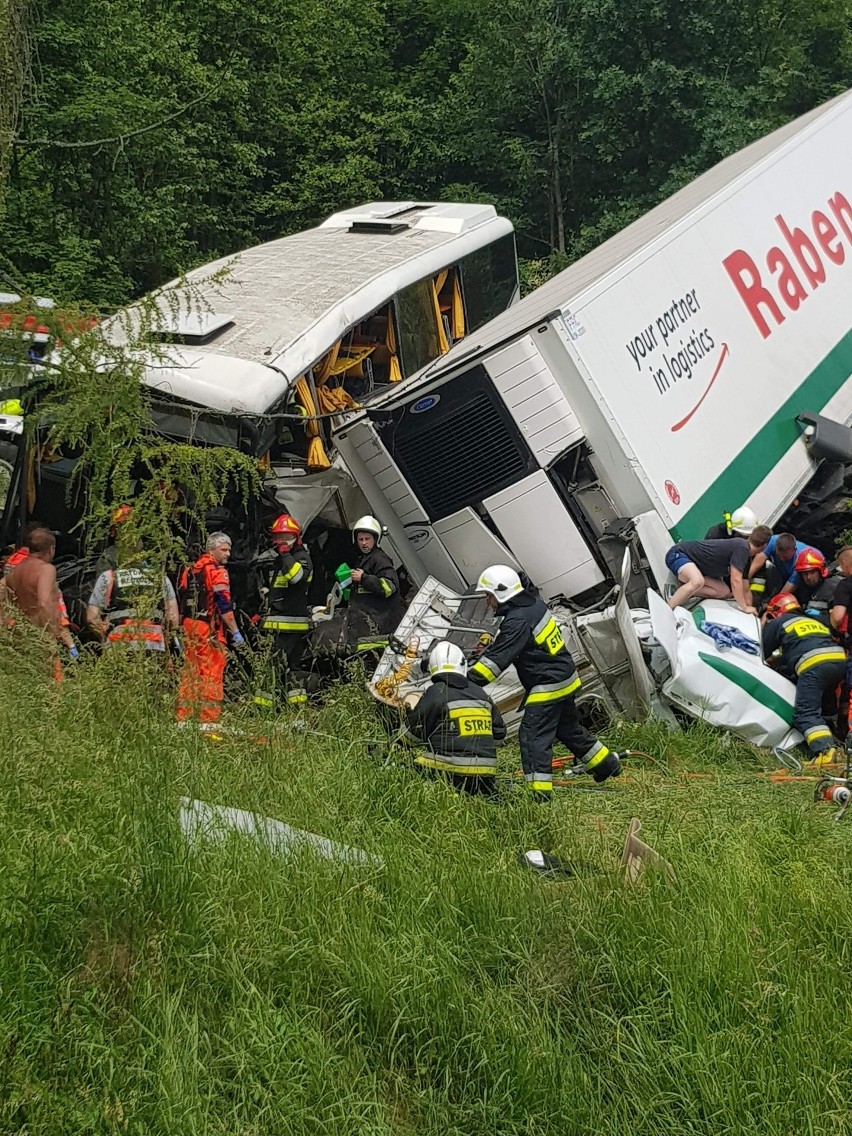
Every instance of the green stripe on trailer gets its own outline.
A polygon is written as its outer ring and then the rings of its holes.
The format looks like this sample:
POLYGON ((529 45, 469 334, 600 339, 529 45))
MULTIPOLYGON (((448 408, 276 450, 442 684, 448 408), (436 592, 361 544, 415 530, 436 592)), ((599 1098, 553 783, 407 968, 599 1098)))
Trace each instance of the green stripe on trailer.
POLYGON ((700 652, 698 657, 705 663, 724 677, 745 691, 748 695, 771 711, 792 727, 794 707, 773 690, 762 682, 755 676, 742 670, 726 660, 700 652))
MULTIPOLYGON (((732 508, 744 501, 771 472, 777 463, 797 441, 802 429, 796 420, 798 414, 804 411, 820 412, 852 375, 852 330, 851 328, 750 441, 725 470, 670 531, 675 541, 701 538, 708 527, 717 521, 725 508, 732 508)), ((735 402, 729 406, 729 413, 736 416, 737 410, 735 402)))

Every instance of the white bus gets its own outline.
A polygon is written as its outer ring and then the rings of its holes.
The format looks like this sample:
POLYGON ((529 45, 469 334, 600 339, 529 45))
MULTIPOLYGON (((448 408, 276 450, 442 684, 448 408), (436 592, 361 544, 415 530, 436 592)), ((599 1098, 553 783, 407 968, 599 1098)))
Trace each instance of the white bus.
MULTIPOLYGON (((381 201, 338 212, 313 229, 256 246, 201 267, 164 286, 153 298, 152 351, 145 354, 143 382, 152 389, 155 427, 169 438, 205 445, 231 446, 264 461, 268 489, 305 527, 322 513, 331 528, 345 528, 369 506, 355 481, 337 459, 330 425, 341 412, 366 404, 381 391, 405 386, 407 379, 520 298, 513 225, 490 205, 381 201)), ((39 481, 35 507, 25 511, 63 531, 72 525, 65 499, 67 473, 52 468, 39 481)), ((152 328, 137 304, 105 324, 107 336, 116 344, 137 343, 139 327, 152 328)), ((4 542, 12 539, 25 510, 11 514, 7 507, 3 527, 4 542)), ((17 442, 0 425, 12 469, 17 442)))

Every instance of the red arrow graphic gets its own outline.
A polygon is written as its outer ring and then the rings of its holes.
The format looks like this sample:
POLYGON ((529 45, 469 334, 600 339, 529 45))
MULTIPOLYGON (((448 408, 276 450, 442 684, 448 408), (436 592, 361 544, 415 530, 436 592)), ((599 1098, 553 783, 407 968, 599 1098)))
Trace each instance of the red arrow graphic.
POLYGON ((671 432, 676 432, 683 428, 690 420, 698 410, 710 391, 719 373, 723 363, 729 352, 729 348, 727 343, 723 343, 721 353, 709 383, 698 402, 687 415, 671 427, 671 432))

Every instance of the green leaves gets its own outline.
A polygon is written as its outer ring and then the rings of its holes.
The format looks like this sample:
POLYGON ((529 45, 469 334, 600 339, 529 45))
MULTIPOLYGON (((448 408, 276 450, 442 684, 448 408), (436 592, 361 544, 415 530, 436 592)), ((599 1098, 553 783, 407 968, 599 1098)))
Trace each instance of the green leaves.
MULTIPOLYGON (((844 0, 755 0, 745 5, 727 0, 709 7, 655 0, 383 0, 317 5, 307 0, 269 0, 261 6, 232 0, 177 0, 169 6, 142 0, 40 1, 29 24, 38 62, 36 88, 18 128, 19 141, 49 143, 15 146, 0 244, 31 288, 111 308, 196 264, 313 224, 335 209, 373 198, 449 199, 451 186, 462 186, 465 199, 491 200, 514 220, 524 258, 575 257, 724 156, 848 85, 852 40, 844 0)), ((14 69, 21 85, 26 73, 26 51, 14 69)), ((4 0, 6 11, 21 10, 22 0, 4 0)))

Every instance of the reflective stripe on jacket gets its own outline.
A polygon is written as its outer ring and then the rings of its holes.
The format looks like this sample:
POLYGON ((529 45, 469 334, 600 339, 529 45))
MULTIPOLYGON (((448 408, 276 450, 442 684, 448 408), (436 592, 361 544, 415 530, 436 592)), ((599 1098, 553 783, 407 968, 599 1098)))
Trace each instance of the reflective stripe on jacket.
POLYGON ((270 580, 270 589, 266 599, 267 609, 261 624, 263 629, 288 634, 306 634, 311 628, 311 623, 308 602, 308 588, 313 578, 313 565, 308 549, 299 545, 288 552, 280 552, 273 565, 270 580))
POLYGON ((819 663, 844 661, 846 657, 844 650, 835 641, 822 622, 802 612, 790 612, 774 619, 764 627, 762 638, 764 657, 768 657, 780 648, 783 662, 786 668, 800 675, 819 663))
POLYGON ((447 674, 435 678, 417 705, 407 713, 404 734, 409 739, 427 744, 429 752, 420 754, 416 759, 419 764, 444 771, 472 775, 493 775, 496 771, 496 745, 506 737, 506 728, 500 713, 488 695, 463 675, 447 674))
POLYGON ((573 659, 565 644, 561 630, 551 611, 540 597, 524 592, 499 607, 497 613, 501 620, 499 632, 493 643, 470 669, 469 678, 483 685, 496 680, 510 665, 514 664, 520 681, 526 692, 526 703, 551 702, 573 695, 581 686, 573 659))
POLYGON ((362 570, 364 574, 360 582, 353 584, 348 603, 350 612, 365 617, 371 630, 387 634, 396 630, 403 613, 398 575, 390 557, 381 548, 374 548, 369 553, 360 555, 354 567, 362 570))

